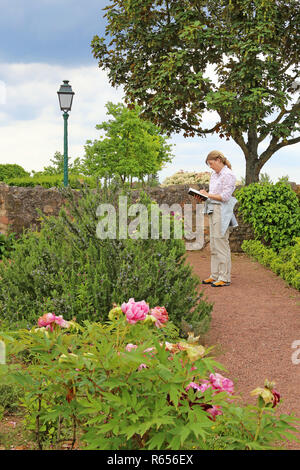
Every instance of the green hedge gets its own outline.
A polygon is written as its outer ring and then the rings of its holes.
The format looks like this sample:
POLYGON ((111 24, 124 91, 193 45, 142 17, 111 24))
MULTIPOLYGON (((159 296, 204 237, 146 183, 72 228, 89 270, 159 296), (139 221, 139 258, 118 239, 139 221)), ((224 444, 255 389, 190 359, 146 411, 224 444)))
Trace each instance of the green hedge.
POLYGON ((235 195, 239 202, 239 212, 242 214, 243 220, 251 225, 257 238, 277 252, 284 248, 289 246, 294 237, 298 236, 300 232, 300 208, 298 199, 296 194, 291 188, 291 186, 283 182, 279 182, 275 184, 269 183, 254 183, 244 187, 237 191, 235 195))
MULTIPOLYGON (((9 179, 5 182, 11 186, 27 187, 31 187, 40 186, 47 188, 58 187, 63 187, 63 183, 64 177, 62 173, 57 175, 49 175, 29 177, 22 177, 9 179)), ((68 180, 69 186, 73 189, 77 189, 81 188, 85 184, 91 188, 96 188, 97 184, 96 178, 79 175, 69 174, 68 180)))
POLYGON ((266 267, 271 269, 274 273, 278 275, 290 285, 300 291, 300 237, 296 237, 294 246, 289 246, 277 253, 271 248, 266 247, 259 240, 245 240, 242 245, 243 251, 266 267))
POLYGON ((14 178, 29 177, 30 173, 25 171, 25 169, 19 165, 15 164, 0 164, 0 182, 6 182, 10 179, 14 178))

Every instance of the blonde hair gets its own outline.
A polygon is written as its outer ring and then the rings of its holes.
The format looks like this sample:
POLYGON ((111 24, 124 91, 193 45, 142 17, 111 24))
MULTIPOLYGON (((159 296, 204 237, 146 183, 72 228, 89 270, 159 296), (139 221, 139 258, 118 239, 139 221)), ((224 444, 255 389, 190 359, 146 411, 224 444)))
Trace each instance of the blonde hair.
POLYGON ((207 163, 209 160, 216 160, 218 159, 225 165, 230 169, 232 168, 230 163, 228 160, 221 151, 215 150, 213 150, 208 154, 205 162, 207 163))

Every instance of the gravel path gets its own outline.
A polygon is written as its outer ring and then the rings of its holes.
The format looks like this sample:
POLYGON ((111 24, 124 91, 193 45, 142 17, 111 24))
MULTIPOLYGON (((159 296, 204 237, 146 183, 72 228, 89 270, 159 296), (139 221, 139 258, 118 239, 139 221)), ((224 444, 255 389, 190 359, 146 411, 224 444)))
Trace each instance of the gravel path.
MULTIPOLYGON (((228 371, 225 375, 234 380, 237 393, 241 394, 245 402, 255 404, 255 399, 249 395, 250 391, 259 386, 263 386, 265 379, 276 382, 276 389, 281 393, 282 401, 279 411, 284 414, 292 412, 300 418, 300 365, 293 364, 292 355, 296 350, 292 348, 292 343, 296 340, 300 340, 300 293, 288 285, 271 271, 249 258, 244 254, 232 254, 232 273, 231 286, 220 288, 203 285, 202 287, 209 301, 214 303, 210 330, 206 336, 205 343, 211 345, 217 345, 215 356, 217 360, 225 366, 228 371)), ((187 261, 193 266, 194 272, 201 280, 207 278, 210 273, 210 260, 209 245, 204 250, 187 252, 187 261)), ((300 444, 290 443, 288 449, 300 449, 300 444)))

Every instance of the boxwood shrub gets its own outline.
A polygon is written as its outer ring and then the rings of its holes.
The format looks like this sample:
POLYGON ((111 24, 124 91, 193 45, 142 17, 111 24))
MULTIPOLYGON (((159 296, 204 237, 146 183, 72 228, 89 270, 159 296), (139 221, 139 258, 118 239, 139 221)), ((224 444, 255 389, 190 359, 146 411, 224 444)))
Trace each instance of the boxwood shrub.
POLYGON ((293 243, 294 237, 298 236, 300 232, 300 208, 298 199, 296 193, 292 190, 290 185, 284 182, 279 182, 275 184, 269 183, 254 183, 244 187, 236 191, 235 195, 239 202, 239 211, 242 215, 243 219, 252 226, 257 239, 277 252, 283 248, 287 247, 293 243))
POLYGON ((275 252, 272 248, 264 246, 259 240, 245 240, 242 245, 242 249, 249 255, 281 277, 291 286, 300 291, 300 237, 296 237, 294 241, 295 244, 285 248, 278 253, 275 252))

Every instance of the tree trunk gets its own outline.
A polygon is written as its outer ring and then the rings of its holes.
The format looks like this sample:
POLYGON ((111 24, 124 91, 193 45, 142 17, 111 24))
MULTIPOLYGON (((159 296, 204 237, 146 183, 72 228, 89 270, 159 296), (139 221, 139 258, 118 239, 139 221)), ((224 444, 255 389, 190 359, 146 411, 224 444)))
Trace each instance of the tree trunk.
POLYGON ((249 153, 249 154, 246 158, 246 168, 245 183, 246 185, 257 182, 259 181, 259 177, 260 169, 259 160, 257 155, 249 153))
POLYGON ((260 162, 258 155, 258 144, 257 127, 256 123, 253 118, 249 126, 248 135, 248 141, 246 145, 246 151, 245 155, 246 161, 246 167, 245 184, 247 185, 259 181, 260 162))

